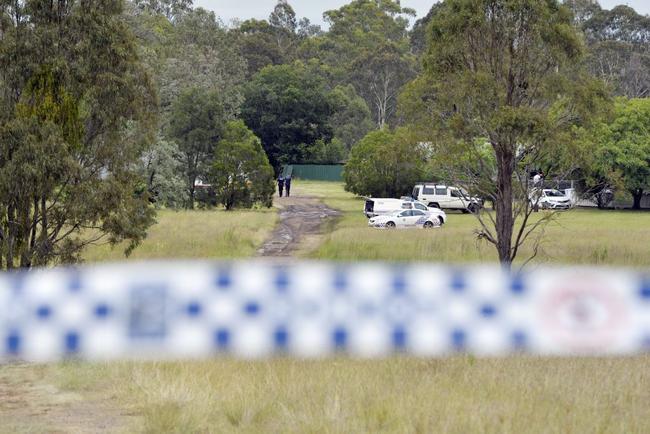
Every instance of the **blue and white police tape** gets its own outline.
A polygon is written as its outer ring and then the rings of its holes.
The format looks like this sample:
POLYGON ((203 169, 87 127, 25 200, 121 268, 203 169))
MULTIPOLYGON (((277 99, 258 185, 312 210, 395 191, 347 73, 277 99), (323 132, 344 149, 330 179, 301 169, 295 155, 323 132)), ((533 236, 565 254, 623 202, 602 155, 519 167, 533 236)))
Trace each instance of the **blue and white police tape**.
POLYGON ((249 358, 275 356, 318 357, 340 354, 373 358, 398 353, 429 357, 465 352, 480 355, 506 355, 516 353, 552 355, 587 355, 630 354, 650 351, 650 276, 629 270, 585 268, 545 268, 514 276, 492 266, 453 267, 440 265, 335 264, 307 263, 284 266, 255 261, 228 263, 139 263, 46 270, 0 275, 0 359, 15 358, 38 361, 51 361, 73 356, 93 360, 124 358, 191 358, 221 355, 249 358))

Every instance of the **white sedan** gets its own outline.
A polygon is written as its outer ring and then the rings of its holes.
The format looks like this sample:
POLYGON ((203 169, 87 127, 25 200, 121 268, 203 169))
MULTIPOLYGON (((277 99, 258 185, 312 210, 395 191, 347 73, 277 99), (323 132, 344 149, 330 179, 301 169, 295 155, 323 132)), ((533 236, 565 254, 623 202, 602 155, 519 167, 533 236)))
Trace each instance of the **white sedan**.
POLYGON ((415 209, 412 210, 405 210, 399 211, 386 215, 377 216, 370 219, 368 225, 371 227, 392 229, 395 228, 402 228, 419 227, 428 229, 441 226, 441 220, 438 215, 415 209))

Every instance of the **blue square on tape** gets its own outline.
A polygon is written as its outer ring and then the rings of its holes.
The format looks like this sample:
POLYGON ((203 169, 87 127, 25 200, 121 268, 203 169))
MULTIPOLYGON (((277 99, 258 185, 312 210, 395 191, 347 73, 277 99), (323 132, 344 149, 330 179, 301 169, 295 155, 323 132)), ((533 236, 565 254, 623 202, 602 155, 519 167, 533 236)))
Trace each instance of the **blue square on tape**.
POLYGON ((74 331, 71 331, 65 334, 65 352, 69 354, 77 353, 79 350, 79 344, 80 338, 78 333, 74 331))
POLYGON ((340 327, 334 330, 332 335, 334 346, 337 350, 344 350, 347 344, 347 332, 344 328, 340 327))
POLYGON ((71 292, 77 292, 81 291, 83 285, 82 284, 81 276, 77 270, 74 270, 70 273, 70 277, 68 283, 68 290, 71 292))
POLYGON ((21 346, 21 337, 19 333, 14 331, 9 334, 6 339, 6 352, 11 355, 16 355, 20 352, 21 346))
POLYGON ((334 275, 333 282, 333 286, 336 292, 344 292, 347 288, 348 284, 347 280, 347 276, 343 270, 336 270, 334 275))
POLYGON ((289 277, 285 269, 279 269, 275 277, 274 282, 276 290, 281 293, 286 292, 289 286, 289 277))
POLYGON ((274 333, 274 341, 276 349, 284 351, 288 348, 289 335, 285 327, 281 326, 277 327, 274 333))
POLYGON ((244 307, 244 311, 246 315, 251 316, 256 316, 260 314, 261 308, 260 304, 256 301, 248 301, 245 305, 244 307))
POLYGON ((52 310, 50 306, 46 305, 42 305, 37 308, 36 313, 37 317, 41 320, 45 320, 51 317, 52 313, 52 310))
POLYGON ((188 316, 192 317, 196 317, 200 315, 202 311, 202 305, 198 302, 195 301, 188 304, 186 308, 186 312, 188 316))
POLYGON ((218 272, 216 280, 216 285, 219 289, 224 290, 229 289, 232 283, 232 280, 229 271, 221 269, 218 272))
POLYGON ((517 275, 513 277, 510 285, 510 289, 512 293, 519 295, 524 293, 525 289, 524 281, 520 275, 517 275))
POLYGON ((453 348, 458 351, 464 351, 466 344, 466 332, 461 329, 456 329, 452 331, 451 338, 453 348))
POLYGON ((99 303, 101 304, 96 305, 94 311, 95 316, 98 318, 102 319, 106 318, 110 315, 111 311, 111 309, 108 305, 104 303, 99 303))
POLYGON ((404 275, 400 273, 399 273, 394 276, 392 284, 393 292, 397 294, 403 294, 406 290, 406 283, 404 275))
POLYGON ((526 335, 523 331, 517 330, 512 333, 511 337, 512 345, 513 346, 515 350, 522 351, 520 350, 525 350, 527 345, 527 337, 526 335))
POLYGON ((230 345, 230 330, 223 328, 215 331, 214 336, 214 343, 217 348, 221 350, 229 349, 228 348, 230 345))
POLYGON ((485 304, 481 307, 480 312, 481 316, 485 318, 490 318, 494 317, 497 313, 497 310, 495 306, 491 304, 485 304))
POLYGON ((161 285, 152 285, 150 286, 136 286, 130 289, 129 306, 129 336, 133 338, 152 339, 162 338, 166 335, 167 325, 167 290, 165 286, 161 285))
POLYGON ((393 347, 399 351, 403 351, 406 347, 407 335, 405 329, 401 327, 397 327, 393 330, 392 337, 393 347))
POLYGON ((451 277, 450 286, 453 292, 461 292, 465 290, 466 288, 466 284, 465 277, 463 273, 459 271, 455 271, 451 277))
POLYGON ((641 284, 641 288, 640 289, 639 294, 642 300, 650 302, 650 279, 644 279, 641 284))

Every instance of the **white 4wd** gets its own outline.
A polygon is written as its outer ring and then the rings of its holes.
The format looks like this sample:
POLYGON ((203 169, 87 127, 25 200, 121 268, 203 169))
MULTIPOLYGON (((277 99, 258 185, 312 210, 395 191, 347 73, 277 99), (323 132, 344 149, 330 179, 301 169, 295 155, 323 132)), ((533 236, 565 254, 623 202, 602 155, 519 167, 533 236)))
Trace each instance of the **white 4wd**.
POLYGON ((470 196, 466 191, 461 188, 435 184, 421 183, 415 185, 412 194, 413 198, 424 203, 428 206, 443 209, 454 209, 473 213, 479 211, 484 202, 479 198, 470 196))

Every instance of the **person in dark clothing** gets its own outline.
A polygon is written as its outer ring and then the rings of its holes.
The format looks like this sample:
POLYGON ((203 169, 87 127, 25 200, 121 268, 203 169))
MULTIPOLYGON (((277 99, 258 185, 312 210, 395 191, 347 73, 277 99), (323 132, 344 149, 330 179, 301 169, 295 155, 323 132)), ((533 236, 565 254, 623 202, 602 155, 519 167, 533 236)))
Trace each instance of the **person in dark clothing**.
POLYGON ((281 175, 278 179, 278 185, 279 197, 281 197, 283 196, 283 192, 285 181, 283 177, 281 175))
POLYGON ((286 196, 288 197, 290 196, 291 180, 291 176, 289 176, 285 179, 284 183, 285 181, 286 192, 286 196))

